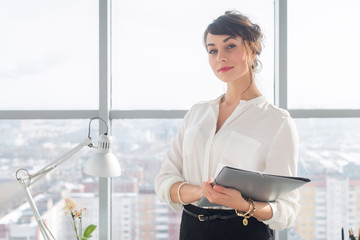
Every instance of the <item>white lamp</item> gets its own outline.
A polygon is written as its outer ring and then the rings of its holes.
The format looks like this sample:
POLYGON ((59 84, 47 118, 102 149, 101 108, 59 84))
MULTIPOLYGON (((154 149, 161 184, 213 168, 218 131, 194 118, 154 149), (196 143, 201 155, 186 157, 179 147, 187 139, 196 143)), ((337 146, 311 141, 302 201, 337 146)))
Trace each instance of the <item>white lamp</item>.
POLYGON ((108 177, 119 176, 121 172, 120 166, 118 160, 112 152, 112 138, 106 135, 100 135, 98 146, 98 152, 93 155, 88 161, 84 169, 84 172, 89 175, 103 177, 108 177))
POLYGON ((55 239, 51 232, 44 223, 41 217, 30 192, 29 188, 42 177, 60 165, 84 147, 87 146, 91 148, 96 148, 98 151, 94 155, 87 163, 84 169, 84 172, 89 175, 101 177, 113 177, 122 175, 120 165, 115 155, 111 152, 112 148, 112 140, 110 136, 108 136, 108 127, 105 121, 98 117, 90 119, 89 126, 88 138, 67 153, 49 164, 34 174, 30 174, 26 169, 20 168, 16 173, 16 177, 19 182, 24 188, 26 196, 34 215, 40 230, 45 240, 55 239), (100 136, 98 146, 93 145, 90 135, 90 127, 93 119, 98 119, 103 121, 107 128, 106 132, 100 136))

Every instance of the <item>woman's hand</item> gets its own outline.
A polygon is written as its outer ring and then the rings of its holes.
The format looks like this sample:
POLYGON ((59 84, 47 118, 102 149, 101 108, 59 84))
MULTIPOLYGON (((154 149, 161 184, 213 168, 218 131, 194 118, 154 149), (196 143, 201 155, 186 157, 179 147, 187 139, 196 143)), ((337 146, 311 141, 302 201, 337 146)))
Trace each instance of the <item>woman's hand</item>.
POLYGON ((244 199, 239 191, 234 189, 230 188, 223 187, 219 185, 215 185, 215 186, 212 185, 213 179, 211 179, 207 181, 202 183, 201 188, 202 193, 210 202, 225 206, 242 211, 246 212, 249 208, 249 203, 244 199))
MULTIPOLYGON (((234 189, 230 188, 223 187, 219 185, 212 186, 213 179, 211 179, 206 182, 203 182, 201 186, 201 192, 210 202, 218 204, 232 208, 243 212, 247 212, 249 210, 250 204, 244 199, 239 191, 234 189)), ((253 216, 259 220, 267 220, 271 218, 273 214, 272 209, 267 202, 254 202, 256 207, 256 211, 255 211, 253 216)))

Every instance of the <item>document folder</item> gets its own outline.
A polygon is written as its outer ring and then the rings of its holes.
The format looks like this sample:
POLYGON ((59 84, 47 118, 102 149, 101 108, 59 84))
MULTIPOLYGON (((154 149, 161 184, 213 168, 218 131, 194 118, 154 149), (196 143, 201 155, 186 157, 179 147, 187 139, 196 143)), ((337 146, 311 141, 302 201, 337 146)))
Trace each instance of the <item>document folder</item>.
MULTIPOLYGON (((214 180, 213 185, 220 185, 228 188, 232 188, 236 189, 241 192, 242 196, 246 198, 247 197, 252 199, 255 201, 261 201, 268 202, 275 201, 278 197, 282 195, 290 192, 294 190, 311 181, 310 179, 299 177, 295 177, 276 175, 253 171, 235 168, 228 166, 224 166, 220 171, 214 180)), ((197 205, 200 207, 214 207, 219 205, 211 203, 203 196, 199 201, 197 205)))

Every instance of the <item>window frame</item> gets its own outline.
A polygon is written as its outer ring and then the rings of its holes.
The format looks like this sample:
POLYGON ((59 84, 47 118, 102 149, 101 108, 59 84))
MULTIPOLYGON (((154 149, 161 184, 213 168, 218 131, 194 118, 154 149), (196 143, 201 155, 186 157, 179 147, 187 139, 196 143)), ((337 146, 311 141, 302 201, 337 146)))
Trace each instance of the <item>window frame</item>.
POLYGON ((275 104, 281 108, 286 109, 290 114, 294 118, 347 118, 360 117, 360 109, 298 109, 288 108, 288 96, 287 89, 288 84, 287 80, 287 68, 288 64, 287 57, 288 50, 287 39, 287 0, 275 0, 275 87, 275 100, 275 104))
MULTIPOLYGON (((111 0, 99 0, 99 100, 99 110, 93 110, 0 110, 0 119, 5 120, 54 119, 89 119, 93 117, 100 117, 109 123, 114 119, 176 119, 183 118, 187 110, 115 110, 111 109, 111 0)), ((293 118, 360 118, 360 109, 289 109, 287 102, 287 0, 274 0, 275 21, 274 37, 275 35, 274 60, 275 65, 274 78, 275 82, 274 87, 274 103, 281 108, 288 110, 293 118)), ((111 240, 112 225, 111 218, 112 192, 112 186, 111 178, 99 178, 99 239, 111 240)), ((285 230, 280 232, 276 232, 276 239, 287 240, 287 231, 285 230)), ((106 131, 105 127, 101 123, 99 133, 106 131)), ((111 133, 111 123, 109 125, 111 133)))
MULTIPOLYGON (((287 0, 275 0, 275 8, 274 6, 275 14, 275 45, 274 49, 275 59, 275 74, 274 97, 274 101, 275 105, 288 111, 293 118, 360 118, 360 109, 298 109, 288 108, 288 61, 287 57, 288 53, 288 42, 287 35, 288 37, 287 19, 288 13, 287 0)), ((288 238, 287 229, 275 232, 275 240, 287 240, 288 238)))

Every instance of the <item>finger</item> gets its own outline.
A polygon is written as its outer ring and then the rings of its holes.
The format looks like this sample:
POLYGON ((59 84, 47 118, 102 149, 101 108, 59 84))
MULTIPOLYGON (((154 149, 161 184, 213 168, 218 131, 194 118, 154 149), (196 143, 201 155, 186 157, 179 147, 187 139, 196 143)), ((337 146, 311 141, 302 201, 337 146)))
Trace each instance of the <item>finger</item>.
POLYGON ((212 180, 210 179, 207 180, 202 182, 202 184, 211 184, 212 182, 212 180))
POLYGON ((224 187, 220 185, 215 185, 213 188, 213 190, 219 193, 222 193, 228 195, 234 194, 235 191, 238 192, 237 190, 230 188, 224 187))
POLYGON ((234 197, 242 194, 237 190, 231 188, 227 188, 219 185, 215 185, 213 188, 213 189, 215 192, 223 194, 234 197))
POLYGON ((201 186, 203 189, 210 188, 212 188, 211 184, 207 182, 203 182, 201 186))
POLYGON ((203 182, 201 186, 201 190, 203 195, 206 196, 210 194, 212 192, 213 192, 212 186, 211 183, 207 182, 203 182))
POLYGON ((202 186, 208 188, 213 188, 213 184, 211 183, 213 183, 213 179, 210 179, 202 183, 202 186))
POLYGON ((222 186, 218 185, 215 185, 213 188, 214 191, 222 193, 226 192, 226 188, 222 186))

